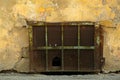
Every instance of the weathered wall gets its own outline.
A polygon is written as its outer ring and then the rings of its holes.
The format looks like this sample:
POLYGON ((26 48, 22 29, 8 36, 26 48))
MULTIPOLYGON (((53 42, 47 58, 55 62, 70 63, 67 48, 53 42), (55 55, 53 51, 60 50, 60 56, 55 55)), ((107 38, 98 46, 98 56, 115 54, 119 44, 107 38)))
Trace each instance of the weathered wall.
POLYGON ((43 21, 47 21, 51 22, 62 21, 99 21, 103 26, 105 39, 104 40, 104 56, 106 60, 106 63, 103 69, 103 71, 109 72, 110 71, 116 71, 120 70, 120 1, 118 0, 0 0, 0 71, 3 70, 9 70, 11 69, 23 72, 28 72, 29 70, 29 61, 27 52, 28 50, 28 35, 27 30, 28 29, 23 26, 27 26, 26 21, 24 20, 43 21))

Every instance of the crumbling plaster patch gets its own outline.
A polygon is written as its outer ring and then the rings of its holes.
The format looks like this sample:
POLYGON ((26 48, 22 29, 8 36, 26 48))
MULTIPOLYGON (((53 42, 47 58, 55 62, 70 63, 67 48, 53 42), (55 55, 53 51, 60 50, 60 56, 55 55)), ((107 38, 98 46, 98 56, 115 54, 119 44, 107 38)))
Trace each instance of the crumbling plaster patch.
POLYGON ((116 27, 115 29, 115 27, 111 28, 104 28, 104 38, 105 36, 104 41, 104 53, 103 51, 104 55, 105 59, 106 57, 105 65, 103 69, 104 72, 108 72, 113 71, 111 72, 118 71, 120 70, 120 43, 119 45, 120 39, 120 33, 119 35, 120 31, 120 25, 119 23, 116 27))
MULTIPOLYGON (((15 65, 20 59, 22 55, 21 54, 21 48, 26 47, 28 46, 28 42, 27 29, 21 27, 23 26, 19 24, 20 25, 15 25, 17 24, 16 22, 23 24, 22 20, 20 20, 18 21, 14 16, 12 8, 16 3, 16 0, 0 0, 0 71, 4 70, 8 70, 13 69, 15 65)), ((20 16, 19 19, 21 19, 20 16)))
POLYGON ((30 71, 29 68, 29 58, 21 58, 18 63, 17 62, 14 68, 14 70, 21 72, 29 72, 30 71))

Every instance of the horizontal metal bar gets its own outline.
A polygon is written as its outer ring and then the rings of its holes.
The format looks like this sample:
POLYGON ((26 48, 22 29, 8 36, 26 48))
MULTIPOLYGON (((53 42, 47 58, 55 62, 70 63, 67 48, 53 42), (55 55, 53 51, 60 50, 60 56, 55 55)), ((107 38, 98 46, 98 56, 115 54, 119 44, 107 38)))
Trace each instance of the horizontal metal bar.
POLYGON ((33 26, 38 26, 45 25, 45 22, 41 22, 33 21, 28 21, 27 24, 33 26))
POLYGON ((93 46, 58 46, 52 47, 48 46, 45 46, 41 47, 33 48, 33 50, 39 50, 52 49, 95 49, 95 47, 93 46))
POLYGON ((61 24, 66 25, 95 25, 97 23, 88 21, 80 22, 48 22, 36 21, 28 21, 28 23, 27 21, 28 25, 35 26, 39 26, 47 24, 45 25, 49 25, 53 24, 51 25, 55 24, 59 24, 63 25, 61 24))
POLYGON ((78 25, 95 25, 95 23, 91 22, 87 22, 85 23, 81 23, 78 25))
MULTIPOLYGON (((67 23, 62 25, 92 25, 96 24, 92 22, 87 22, 83 23, 85 22, 77 23, 73 22, 71 23, 67 23)), ((88 27, 89 27, 90 26, 88 26, 88 27)))
POLYGON ((52 70, 47 70, 44 72, 100 72, 100 70, 94 70, 96 69, 92 70, 94 69, 89 70, 85 69, 87 70, 81 70, 83 69, 79 70, 60 70, 62 69, 58 70, 54 70, 50 69, 52 70))
POLYGON ((46 70, 46 72, 77 72, 79 70, 61 70, 63 69, 58 70, 54 70, 50 69, 52 70, 46 70))

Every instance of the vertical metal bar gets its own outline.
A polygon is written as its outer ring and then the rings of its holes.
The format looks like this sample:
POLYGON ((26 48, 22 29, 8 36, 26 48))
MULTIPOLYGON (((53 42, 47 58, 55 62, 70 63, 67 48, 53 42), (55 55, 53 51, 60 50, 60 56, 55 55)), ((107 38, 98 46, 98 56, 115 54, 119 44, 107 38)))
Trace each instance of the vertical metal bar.
POLYGON ((95 48, 94 55, 94 70, 98 70, 99 68, 99 53, 100 55, 99 48, 99 36, 100 38, 99 29, 99 23, 95 23, 95 28, 94 41, 95 48))
POLYGON ((32 66, 31 62, 32 62, 31 58, 31 54, 33 51, 32 52, 33 40, 33 35, 32 26, 29 26, 28 32, 29 38, 29 52, 30 60, 29 58, 30 64, 30 68, 29 66, 30 72, 32 70, 32 66))
POLYGON ((62 45, 62 70, 64 70, 64 47, 63 49, 64 45, 64 32, 63 23, 61 29, 62 35, 61 33, 62 45))
MULTIPOLYGON (((46 47, 49 47, 48 46, 48 33, 47 24, 45 24, 45 37, 46 47)), ((46 48, 46 72, 48 69, 48 49, 46 48)))
MULTIPOLYGON (((78 48, 80 45, 80 24, 78 24, 78 48)), ((78 49, 78 72, 80 69, 80 58, 79 60, 80 56, 80 49, 78 49)))
POLYGON ((32 26, 30 26, 29 29, 29 42, 30 50, 32 50, 33 42, 33 35, 32 26))

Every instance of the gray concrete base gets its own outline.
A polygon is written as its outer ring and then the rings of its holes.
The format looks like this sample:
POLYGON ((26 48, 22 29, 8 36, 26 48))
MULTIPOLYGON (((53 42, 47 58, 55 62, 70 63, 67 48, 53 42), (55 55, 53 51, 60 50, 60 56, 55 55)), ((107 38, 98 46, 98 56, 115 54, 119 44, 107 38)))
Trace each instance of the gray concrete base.
POLYGON ((120 80, 120 74, 111 73, 109 74, 96 74, 82 75, 50 75, 36 74, 25 74, 11 73, 0 73, 0 80, 120 80))

